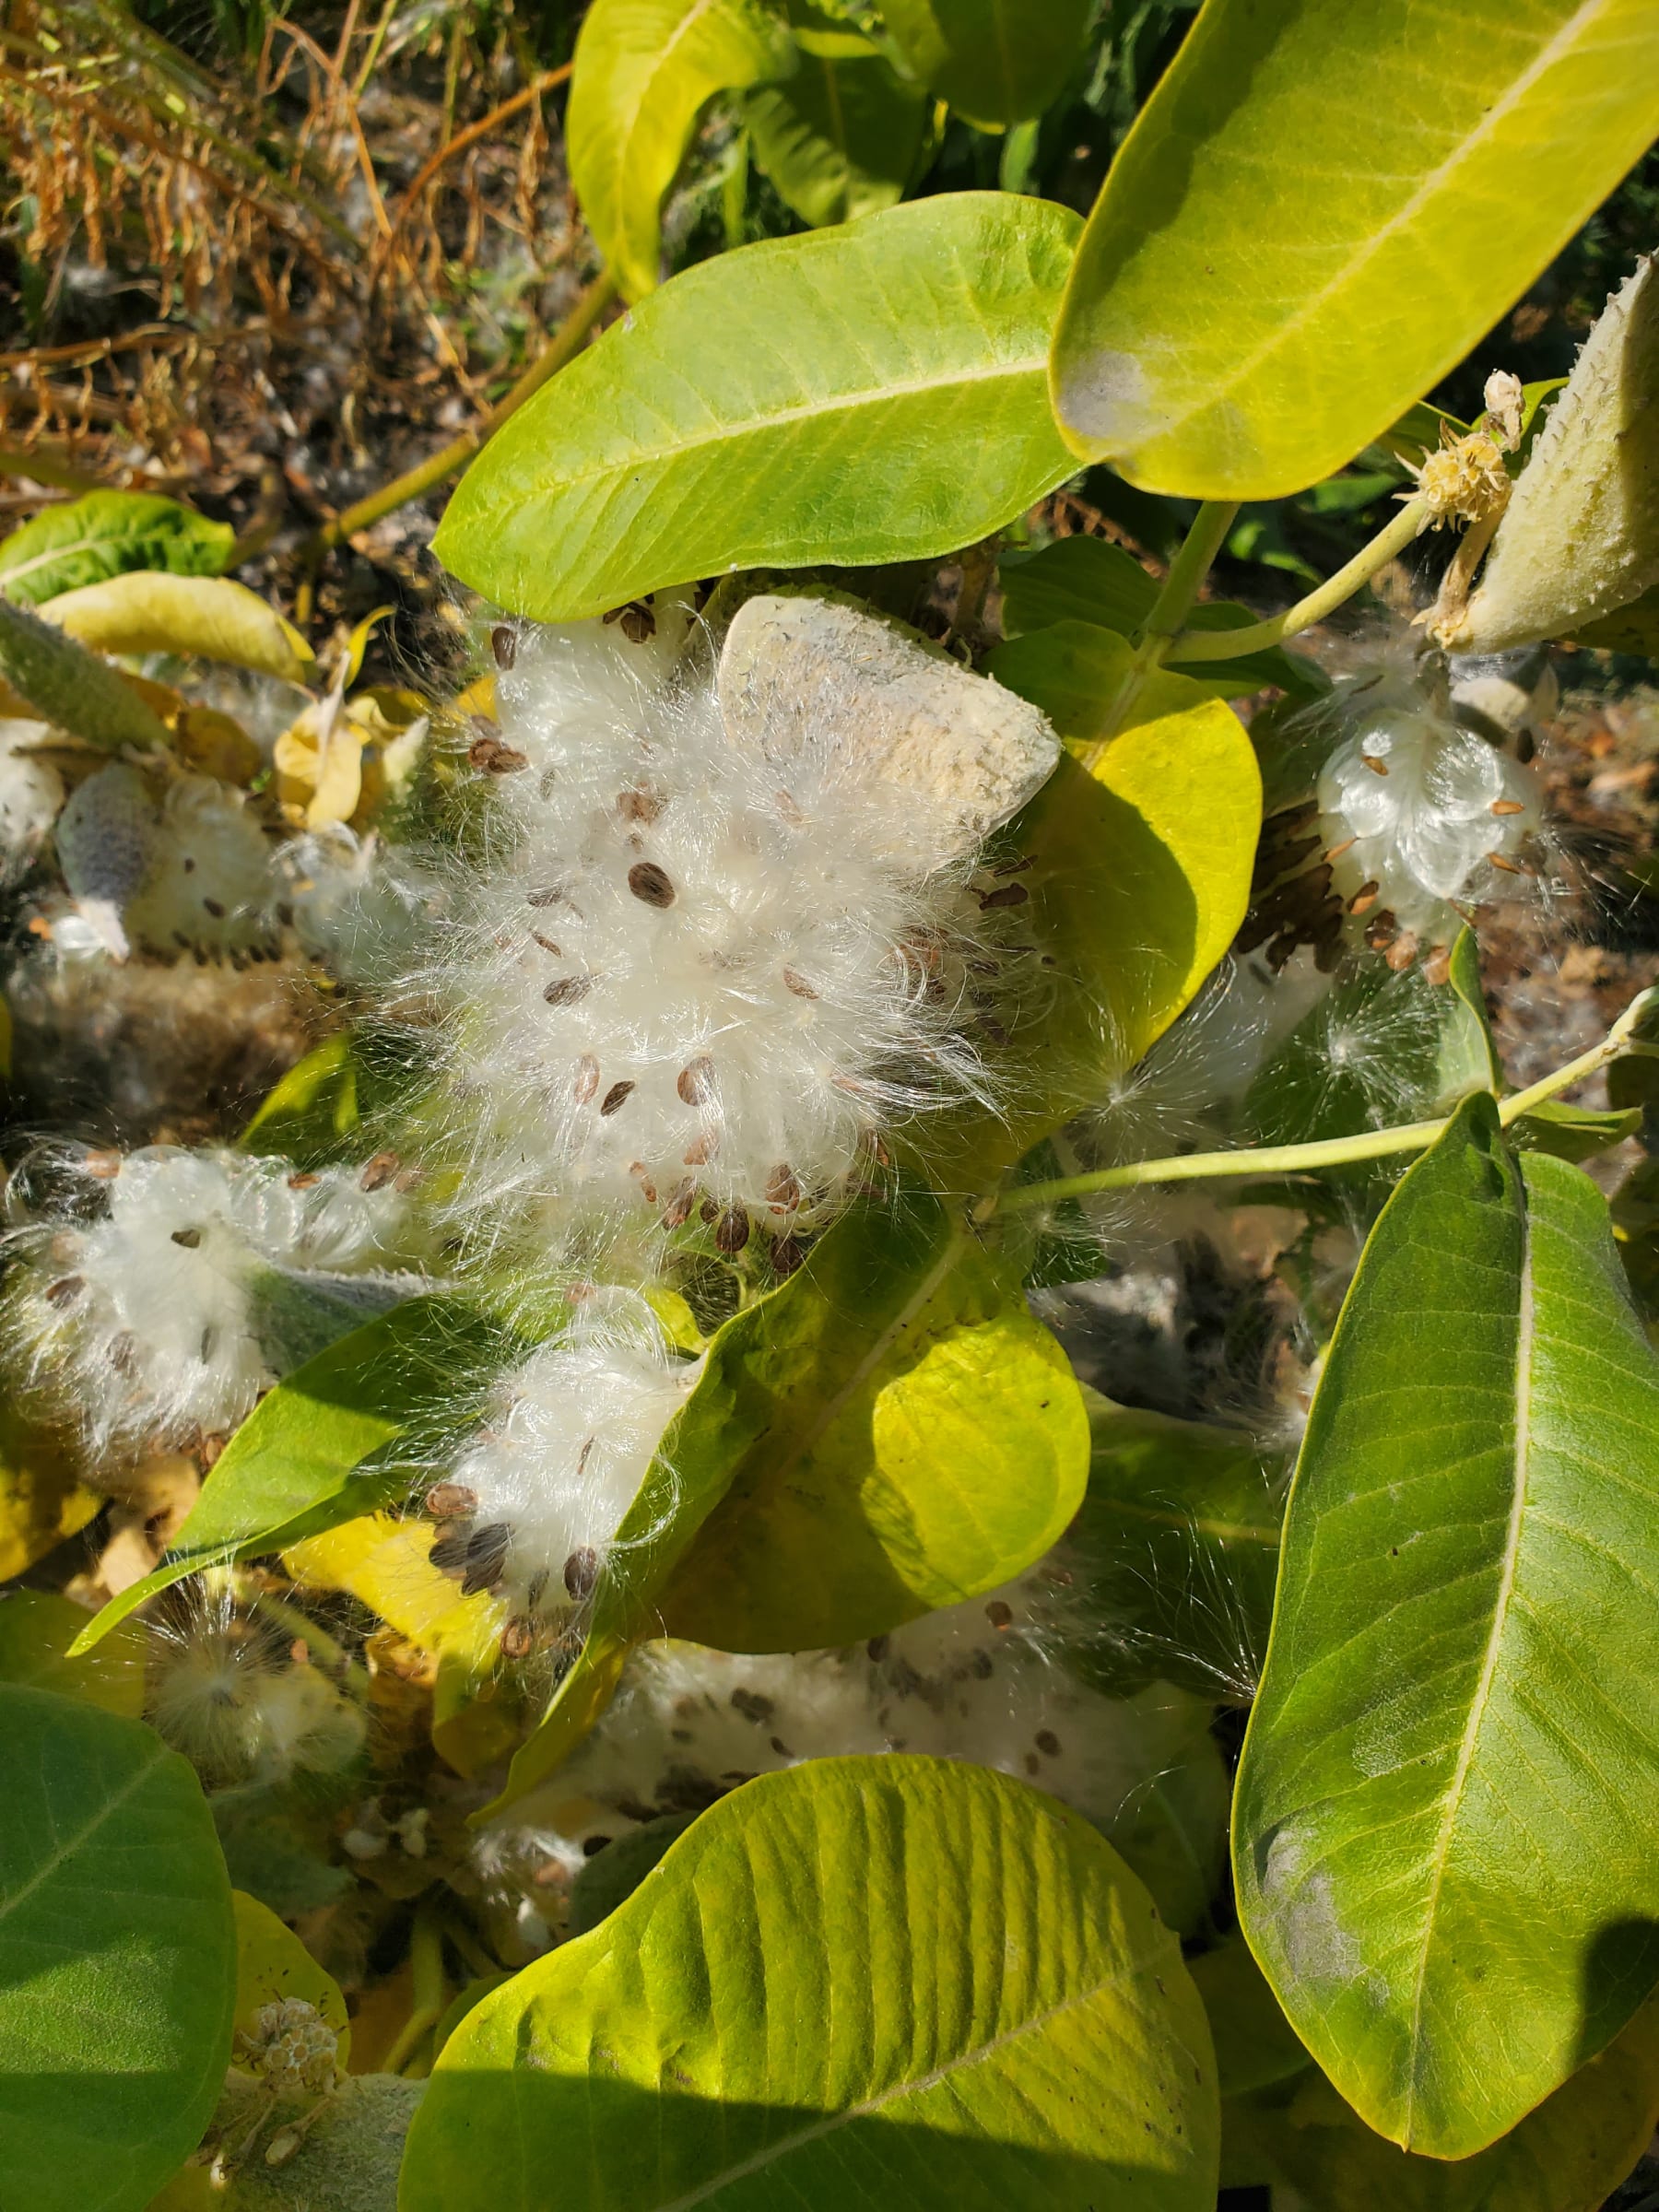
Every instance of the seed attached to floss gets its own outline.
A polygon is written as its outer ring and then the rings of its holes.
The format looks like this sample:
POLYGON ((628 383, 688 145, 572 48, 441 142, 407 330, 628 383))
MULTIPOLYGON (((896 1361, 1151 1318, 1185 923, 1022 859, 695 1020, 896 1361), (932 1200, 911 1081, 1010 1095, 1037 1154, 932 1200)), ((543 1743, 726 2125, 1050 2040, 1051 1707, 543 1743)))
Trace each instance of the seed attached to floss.
POLYGON ((587 996, 592 988, 592 981, 583 975, 561 980, 547 986, 542 994, 545 1002, 551 1007, 576 1004, 587 996))
POLYGON ((596 1552, 590 1547, 583 1547, 568 1557, 563 1565, 563 1579, 566 1591, 572 1600, 582 1602, 591 1594, 597 1583, 598 1562, 596 1552))
POLYGON ((741 1208, 728 1208, 721 1217, 716 1229, 715 1242, 717 1250, 728 1256, 734 1256, 746 1247, 750 1238, 751 1227, 747 1213, 741 1208))
POLYGON ((517 634, 512 627, 504 624, 493 628, 490 636, 492 653, 498 668, 505 673, 513 669, 517 657, 517 634))
POLYGON ((698 1105, 706 1102, 713 1091, 713 1062, 704 1054, 688 1064, 681 1071, 677 1080, 677 1092, 681 1100, 688 1105, 698 1105))
POLYGON ((820 995, 818 990, 809 983, 793 968, 785 966, 782 971, 782 979, 787 989, 794 995, 806 1000, 817 1000, 820 995))
POLYGON ((616 1113, 637 1088, 633 1080, 620 1080, 610 1087, 601 1103, 600 1112, 602 1116, 608 1117, 616 1113))
POLYGON ((493 1524, 474 1533, 465 1547, 466 1571, 463 1582, 463 1595, 472 1595, 491 1589, 500 1582, 505 1563, 512 1533, 505 1524, 493 1524))
POLYGON ((429 1518, 440 1522, 467 1517, 477 1511, 477 1494, 465 1485, 450 1481, 441 1481, 432 1486, 425 1494, 422 1508, 429 1518))
POLYGON ((584 1053, 579 1062, 573 1089, 576 1103, 582 1105, 589 1104, 597 1094, 600 1079, 600 1068, 596 1058, 590 1053, 584 1053))
POLYGON ((641 862, 629 868, 628 876, 629 887, 634 897, 652 907, 665 909, 674 904, 677 896, 674 885, 666 871, 655 863, 641 862))

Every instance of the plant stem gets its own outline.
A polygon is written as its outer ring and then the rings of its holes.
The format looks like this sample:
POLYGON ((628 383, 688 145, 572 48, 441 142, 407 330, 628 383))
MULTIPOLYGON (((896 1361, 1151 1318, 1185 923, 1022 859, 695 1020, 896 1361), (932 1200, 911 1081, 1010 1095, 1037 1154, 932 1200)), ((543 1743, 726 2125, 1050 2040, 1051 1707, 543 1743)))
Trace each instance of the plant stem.
POLYGON ((604 268, 580 296, 576 305, 542 352, 499 403, 474 428, 428 459, 346 510, 312 535, 301 549, 306 554, 324 553, 460 471, 515 411, 573 358, 618 291, 617 279, 604 268))
POLYGON ((1423 525, 1425 503, 1419 496, 1406 503, 1393 521, 1335 574, 1283 614, 1246 628, 1214 631, 1187 631, 1176 636, 1163 657, 1172 666, 1208 661, 1229 660, 1266 648, 1315 624, 1354 594, 1370 579, 1413 541, 1423 525))
POLYGON ((1170 567, 1165 582, 1143 626, 1142 636, 1144 642, 1174 639, 1196 598, 1210 567, 1222 547, 1238 512, 1238 503, 1206 501, 1202 505, 1170 567))
MULTIPOLYGON (((1270 1177, 1346 1166, 1430 1147, 1449 1128, 1451 1116, 1331 1140, 1185 1155, 1130 1162, 1094 1171, 1013 1188, 981 1202, 974 1218, 981 1221, 998 1210, 1019 1213, 1104 1191, 1206 1179, 1270 1177)), ((1632 1039, 1637 1024, 1659 1004, 1659 995, 1648 991, 1638 998, 1600 1042, 1535 1084, 1500 1101, 1499 1123, 1506 1128, 1543 1102, 1594 1074, 1621 1053, 1653 1054, 1659 1048, 1632 1039)))

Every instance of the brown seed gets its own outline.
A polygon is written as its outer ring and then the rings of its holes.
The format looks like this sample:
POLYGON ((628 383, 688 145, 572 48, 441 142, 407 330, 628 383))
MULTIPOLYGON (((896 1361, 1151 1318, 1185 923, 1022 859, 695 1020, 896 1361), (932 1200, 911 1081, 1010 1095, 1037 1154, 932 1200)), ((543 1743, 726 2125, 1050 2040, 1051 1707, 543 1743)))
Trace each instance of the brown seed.
POLYGON ((577 1003, 587 995, 592 988, 592 978, 578 975, 548 984, 541 994, 549 1006, 557 1006, 577 1003))
POLYGON ((658 1200, 657 1189, 644 1162, 637 1160, 629 1164, 629 1174, 639 1182, 642 1196, 647 1203, 655 1206, 658 1200))
POLYGON ((510 625, 499 625, 492 629, 490 635, 491 651, 498 668, 509 672, 515 665, 517 651, 517 633, 510 625))
POLYGON ((202 902, 205 910, 208 914, 217 920, 224 920, 227 910, 220 901, 205 897, 202 902))
POLYGON ((1442 945, 1435 947, 1425 962, 1423 971, 1425 979, 1430 985, 1439 986, 1444 984, 1448 979, 1450 964, 1450 947, 1442 945))
POLYGON ((119 1375, 129 1376, 135 1368, 137 1347, 136 1339, 132 1331, 121 1331, 110 1343, 107 1352, 108 1362, 119 1375))
POLYGON ((1327 862, 1334 862, 1347 853, 1358 841, 1357 836, 1349 838, 1336 845, 1327 849, 1324 857, 1327 862))
POLYGON ((376 1155, 365 1165, 359 1178, 359 1188, 365 1192, 372 1192, 382 1187, 395 1177, 401 1165, 398 1155, 387 1149, 376 1155))
POLYGON ((1297 831, 1313 820, 1318 811, 1317 801, 1307 801, 1279 811, 1266 818, 1264 823, 1264 836, 1282 836, 1297 831))
POLYGON ((507 1524, 491 1524, 475 1532, 468 1540, 465 1556, 466 1568, 462 1585, 463 1595, 472 1595, 491 1589, 500 1579, 510 1544, 510 1531, 507 1524))
POLYGON ((500 775, 523 771, 529 766, 528 757, 524 752, 498 742, 490 757, 481 763, 486 771, 493 775, 500 775))
POLYGON ((677 896, 672 880, 661 866, 653 862, 639 862, 629 868, 628 877, 629 888, 634 896, 650 906, 665 910, 674 903, 677 896))
POLYGON ((1008 1628, 1013 1618, 1012 1609, 1005 1601, 993 1600, 984 1606, 985 1617, 992 1626, 1000 1631, 1008 1628))
POLYGON ((80 1296, 85 1287, 84 1277, 72 1275, 58 1279, 49 1286, 44 1294, 48 1301, 55 1308, 61 1310, 70 1305, 80 1296))
POLYGON ((540 947, 555 958, 562 958, 562 952, 559 945, 538 931, 532 930, 531 936, 534 942, 540 947))
POLYGON ((629 641, 639 645, 655 635, 657 627, 655 613, 647 600, 633 600, 606 613, 602 619, 606 625, 618 623, 629 641))
POLYGON ((1375 904, 1380 892, 1379 883, 1373 879, 1367 882, 1347 902, 1347 912, 1354 916, 1361 915, 1370 911, 1375 904))
POLYGON ((1360 758, 1363 765, 1373 773, 1385 778, 1390 772, 1387 764, 1377 757, 1361 754, 1360 758))
POLYGON ((500 740, 491 733, 477 735, 469 746, 467 757, 470 765, 481 771, 488 771, 502 748, 500 740))
POLYGON ((774 1700, 758 1692, 739 1688, 731 1692, 730 1702, 733 1709, 753 1724, 763 1725, 771 1723, 775 1712, 774 1700))
POLYGON ((1392 971, 1398 973, 1409 967, 1416 957, 1418 941, 1414 933, 1403 932, 1384 954, 1386 963, 1392 971))
POLYGON ((229 1440, 226 1434, 219 1432, 208 1432, 200 1439, 196 1453, 198 1462, 204 1473, 210 1472, 223 1453, 229 1440))
POLYGON ((1497 800, 1491 803, 1490 811, 1496 817, 1509 817, 1523 813, 1524 809, 1523 803, 1512 800, 1497 800))
POLYGON ((701 1104, 711 1097, 713 1087, 713 1062, 708 1055, 701 1055, 688 1064, 681 1071, 677 1080, 677 1091, 682 1101, 688 1105, 701 1104))
POLYGON ((998 888, 980 896, 979 903, 982 912, 1018 907, 1028 902, 1030 896, 1029 887, 1017 882, 1004 885, 998 888))
POLYGON ((574 1086, 574 1101, 584 1106, 597 1095, 601 1071, 597 1060, 592 1053, 584 1053, 579 1060, 574 1086))
POLYGON ((438 1571, 447 1575, 459 1575, 465 1567, 469 1537, 466 1530, 464 1528, 445 1533, 435 1539, 429 1550, 429 1561, 438 1571))
POLYGON ((314 1187, 322 1181, 319 1173, 307 1171, 295 1173, 287 1179, 287 1186, 291 1190, 301 1190, 314 1187))
POLYGON ((661 1218, 661 1225, 665 1230, 673 1230, 682 1227, 689 1218, 696 1199, 697 1186, 694 1180, 688 1179, 681 1182, 670 1198, 661 1218))
POLYGON ((664 801, 660 794, 644 785, 629 788, 618 794, 616 804, 618 814, 624 821, 649 824, 658 818, 663 810, 664 801))
POLYGON ((711 1134, 705 1134, 695 1141, 682 1155, 683 1165, 693 1167, 706 1165, 713 1156, 718 1147, 717 1138, 711 1134))
POLYGON ((785 966, 782 971, 782 979, 786 987, 793 994, 807 1000, 817 1000, 821 994, 793 968, 785 966))
POLYGON ((1054 1757, 1059 1755, 1061 1747, 1058 1736, 1051 1730, 1045 1729, 1038 1732, 1034 1739, 1036 1749, 1049 1757, 1054 1757))
POLYGON ((868 1640, 865 1647, 866 1656, 871 1663, 878 1664, 886 1658, 890 1643, 890 1637, 886 1634, 880 1634, 868 1640))
POLYGON ((1488 853, 1487 857, 1491 865, 1506 873, 1518 876, 1525 875, 1525 871, 1521 865, 1500 853, 1495 851, 1488 853))
POLYGON ((83 1171, 97 1180, 113 1180, 121 1171, 121 1154, 112 1150, 95 1150, 88 1153, 82 1162, 83 1171))
POLYGON ((992 867, 991 872, 994 877, 1001 878, 1020 874, 1035 865, 1035 855, 1015 856, 992 867))
POLYGON ((747 1211, 735 1207, 729 1209, 720 1218, 715 1233, 715 1243, 718 1251, 729 1257, 743 1250, 749 1241, 751 1230, 747 1211))
POLYGON ((624 1079, 613 1084, 606 1091, 600 1106, 600 1115, 607 1117, 618 1112, 637 1087, 635 1081, 624 1079))
POLYGON ((596 1833, 584 1838, 582 1849, 585 1858, 593 1859, 608 1847, 613 1839, 609 1836, 602 1833, 596 1833))
POLYGON ((720 1218, 721 1208, 718 1201, 711 1197, 703 1199, 699 1210, 700 1218, 704 1224, 712 1225, 720 1218))
POLYGON ((531 892, 526 895, 526 901, 532 908, 542 909, 557 905, 564 902, 565 895, 561 888, 555 887, 531 892))
POLYGON ((582 1601, 591 1594, 597 1582, 598 1561, 596 1553, 591 1547, 582 1547, 568 1557, 563 1569, 563 1579, 567 1592, 573 1600, 582 1601))
POLYGON ((467 1486, 451 1481, 442 1481, 431 1487, 426 1493, 422 1502, 422 1510, 429 1518, 441 1522, 470 1516, 477 1509, 477 1494, 467 1486))
POLYGON ((183 1249, 192 1250, 199 1248, 202 1239, 202 1233, 200 1228, 190 1227, 171 1231, 171 1241, 183 1249))
POLYGON ((502 1657, 511 1661, 522 1660, 529 1656, 535 1644, 535 1625, 528 1617, 520 1615, 510 1618, 500 1633, 500 1647, 502 1657))
POLYGON ((780 814, 790 827, 797 829, 801 827, 805 818, 799 806, 789 792, 780 788, 773 795, 780 814))
POLYGON ((767 1203, 777 1212, 786 1212, 798 1207, 802 1197, 801 1186, 792 1169, 785 1163, 779 1163, 769 1175, 765 1188, 767 1203))
POLYGON ((780 1736, 774 1735, 770 1737, 770 1746, 774 1754, 783 1759, 794 1759, 795 1755, 793 1751, 780 1736))
POLYGON ((771 1248, 771 1262, 775 1276, 782 1280, 795 1273, 803 1263, 806 1255, 803 1246, 793 1238, 786 1237, 775 1241, 771 1248))

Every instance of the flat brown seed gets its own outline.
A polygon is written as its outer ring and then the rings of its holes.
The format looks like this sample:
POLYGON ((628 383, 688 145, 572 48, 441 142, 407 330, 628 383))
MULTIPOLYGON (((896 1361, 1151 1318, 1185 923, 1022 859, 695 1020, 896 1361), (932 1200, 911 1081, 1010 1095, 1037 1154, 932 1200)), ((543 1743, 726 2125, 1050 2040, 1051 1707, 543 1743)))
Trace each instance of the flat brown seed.
POLYGON ((1036 1748, 1046 1756, 1054 1757, 1059 1755, 1061 1747, 1058 1737, 1052 1730, 1044 1729, 1038 1732, 1034 1739, 1036 1748))
POLYGON ((387 1150, 377 1154, 365 1165, 359 1178, 359 1188, 365 1192, 376 1191, 394 1180, 402 1165, 395 1152, 387 1150))
POLYGON ((751 1231, 747 1211, 734 1207, 723 1214, 716 1228, 715 1241, 717 1250, 729 1256, 740 1253, 748 1242, 751 1231))
POLYGON ((1354 916, 1363 915, 1374 906, 1380 894, 1380 884, 1374 879, 1366 883, 1347 902, 1347 912, 1354 916))
POLYGON ((700 1219, 706 1224, 713 1224, 720 1217, 721 1210, 718 1201, 711 1197, 704 1199, 699 1210, 700 1219))
POLYGON ((628 877, 629 887, 633 895, 646 904, 658 909, 665 909, 674 903, 677 896, 672 880, 661 866, 652 862, 639 862, 629 868, 628 877))
POLYGON ((216 920, 225 919, 227 910, 221 902, 216 900, 205 897, 202 902, 206 912, 216 920))
POLYGON ((810 1000, 817 1000, 820 994, 811 985, 793 968, 785 966, 782 971, 782 979, 787 989, 794 995, 810 1000))
POLYGON ((799 1206, 802 1194, 798 1180, 787 1163, 778 1163, 769 1175, 765 1188, 767 1203, 776 1211, 782 1212, 793 1210, 799 1206))
POLYGON ((633 1080, 621 1080, 612 1085, 606 1093, 600 1107, 601 1115, 608 1117, 618 1112, 638 1086, 633 1080))
POLYGON ((517 652, 517 634, 509 625, 498 625, 491 631, 490 640, 492 653, 498 668, 508 672, 514 666, 517 652))
POLYGON ((579 1104, 588 1104, 597 1094, 600 1077, 600 1070, 597 1059, 590 1053, 584 1053, 579 1062, 573 1088, 575 1100, 579 1104))
POLYGON ((531 935, 534 942, 551 956, 557 958, 562 958, 561 948, 559 944, 539 932, 533 930, 531 935))
POLYGON ((543 991, 544 1001, 550 1006, 559 1006, 576 1003, 586 996, 592 988, 591 979, 583 976, 566 978, 548 985, 543 991))
POLYGON ((458 1573, 465 1568, 469 1536, 465 1529, 444 1533, 436 1538, 429 1548, 428 1557, 433 1568, 446 1574, 458 1573))
POLYGON ((999 1630, 1005 1630, 1011 1625, 1013 1615, 1012 1609, 1005 1601, 993 1600, 984 1606, 985 1617, 992 1626, 999 1630))
POLYGON ((189 1227, 171 1232, 171 1239, 176 1245, 188 1250, 199 1249, 202 1238, 200 1228, 189 1227))
POLYGON ((71 1304, 79 1297, 85 1287, 84 1277, 71 1275, 61 1278, 50 1285, 44 1294, 49 1303, 60 1310, 71 1304))
POLYGON ((1387 764, 1377 757, 1361 754, 1360 758, 1364 766, 1372 772, 1385 778, 1390 772, 1387 764))
POLYGON ((693 1180, 687 1180, 677 1187, 661 1217, 661 1225, 665 1230, 673 1230, 682 1227, 689 1218, 696 1201, 697 1185, 693 1180))
POLYGON ((529 766, 528 756, 521 750, 498 743, 491 756, 482 764, 488 773, 498 775, 523 771, 529 766))
POLYGON ((618 814, 624 821, 648 824, 657 819, 663 809, 664 801, 659 794, 645 786, 636 786, 621 792, 616 803, 618 814))
POLYGON ((542 909, 557 905, 564 901, 565 894, 561 888, 555 887, 526 893, 526 901, 532 908, 542 909))
POLYGON ((469 746, 467 756, 469 765, 481 771, 488 771, 502 748, 500 739, 491 734, 477 735, 469 746))
POLYGON ((465 1554, 466 1571, 463 1580, 463 1595, 471 1595, 491 1589, 500 1579, 510 1544, 510 1529, 506 1524, 492 1524, 474 1532, 468 1540, 465 1554))
POLYGON ((1334 862, 1347 853, 1358 842, 1357 835, 1325 850, 1324 858, 1327 863, 1334 862))
POLYGON ((785 1279, 798 1270, 805 1258, 805 1250, 794 1239, 786 1237, 774 1241, 771 1253, 771 1264, 775 1276, 780 1279, 785 1279))
POLYGON ((582 1547, 571 1554, 563 1566, 563 1579, 567 1592, 572 1599, 580 1601, 591 1594, 596 1583, 598 1572, 598 1557, 592 1547, 582 1547))
POLYGON ((639 1183, 642 1196, 647 1203, 655 1206, 658 1201, 658 1191, 644 1162, 637 1160, 629 1164, 629 1174, 639 1183))
POLYGON ((1524 875, 1525 871, 1519 864, 1498 852, 1490 852, 1487 857, 1491 865, 1506 873, 1518 876, 1524 875))
POLYGON ((500 1645, 501 1655, 511 1661, 522 1660, 529 1656, 535 1646, 536 1630, 534 1622, 524 1616, 514 1616, 508 1620, 501 1632, 500 1645))
POLYGON ((705 1102, 712 1094, 713 1087, 713 1062, 708 1055, 701 1055, 688 1064, 681 1071, 677 1080, 677 1091, 682 1101, 689 1106, 705 1102))
POLYGON ((1523 803, 1512 800, 1497 800, 1491 803, 1490 811, 1496 817, 1509 817, 1523 813, 1524 809, 1523 803))
POLYGON ((1028 902, 1030 896, 1029 888, 1023 884, 1016 882, 1004 885, 996 889, 981 895, 979 902, 982 912, 1018 907, 1028 902))
POLYGON ((313 1187, 321 1182, 321 1175, 313 1171, 292 1174, 287 1180, 287 1187, 292 1190, 301 1190, 313 1187))
POLYGON ((682 1163, 692 1168, 708 1164, 717 1148, 717 1140, 711 1135, 705 1134, 689 1146, 682 1156, 682 1163))
POLYGON ((423 1511, 429 1519, 441 1522, 470 1516, 477 1509, 477 1495, 467 1485, 444 1480, 431 1487, 423 1498, 423 1511))

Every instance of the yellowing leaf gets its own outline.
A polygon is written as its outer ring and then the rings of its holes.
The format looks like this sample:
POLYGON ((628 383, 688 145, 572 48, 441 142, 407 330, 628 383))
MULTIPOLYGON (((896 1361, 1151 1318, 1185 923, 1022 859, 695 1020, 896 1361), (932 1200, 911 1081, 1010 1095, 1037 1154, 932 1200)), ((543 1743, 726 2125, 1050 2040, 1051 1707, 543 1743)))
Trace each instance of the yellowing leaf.
POLYGON ((0 1398, 0 1582, 19 1574, 64 1540, 76 1534, 93 1519, 101 1505, 101 1497, 80 1483, 73 1455, 65 1443, 27 1421, 9 1402, 0 1398))
POLYGON ((500 1608, 485 1594, 463 1598, 456 1584, 431 1566, 427 1555, 432 1533, 424 1524, 375 1515, 359 1518, 291 1547, 281 1555, 288 1573, 302 1583, 347 1591, 435 1661, 433 1742, 441 1756, 461 1774, 474 1774, 509 1750, 519 1733, 509 1701, 500 1694, 495 1677, 500 1624, 500 1608))
POLYGON ((165 653, 206 658, 242 666, 297 684, 309 680, 315 659, 301 635, 253 591, 229 579, 182 576, 159 571, 132 571, 58 595, 41 606, 41 614, 82 642, 119 655, 165 653))
POLYGON ((237 1944, 235 2034, 251 2036, 261 2006, 292 1998, 311 2005, 338 2037, 338 2066, 345 2071, 352 2036, 344 1998, 335 1980, 312 1958, 300 1939, 269 1908, 241 1890, 232 1890, 237 1944))

